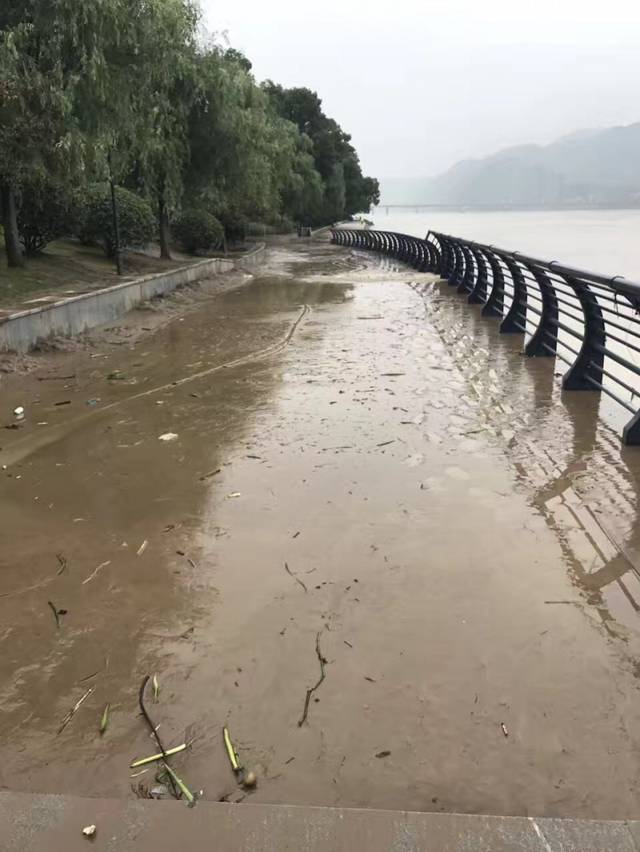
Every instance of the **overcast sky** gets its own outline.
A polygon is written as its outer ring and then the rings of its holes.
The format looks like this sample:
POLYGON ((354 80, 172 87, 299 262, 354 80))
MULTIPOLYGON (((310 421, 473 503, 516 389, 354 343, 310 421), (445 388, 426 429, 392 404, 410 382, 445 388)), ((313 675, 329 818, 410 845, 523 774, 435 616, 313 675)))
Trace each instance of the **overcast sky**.
POLYGON ((445 169, 460 158, 485 155, 505 146, 527 142, 545 143, 576 129, 640 121, 640 4, 635 0, 431 0, 330 0, 324 3, 295 0, 236 0, 223 4, 209 0, 201 0, 208 30, 226 31, 231 44, 247 53, 258 79, 270 78, 287 86, 307 86, 318 91, 326 110, 351 134, 365 171, 377 177, 431 175, 445 169))

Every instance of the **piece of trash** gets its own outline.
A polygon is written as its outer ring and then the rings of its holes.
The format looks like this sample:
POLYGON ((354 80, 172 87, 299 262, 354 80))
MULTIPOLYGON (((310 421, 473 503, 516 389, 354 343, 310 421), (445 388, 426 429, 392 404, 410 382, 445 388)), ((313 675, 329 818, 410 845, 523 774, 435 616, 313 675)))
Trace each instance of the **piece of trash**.
POLYGON ((232 492, 226 495, 227 499, 239 498, 241 496, 241 492, 232 492))
POLYGON ((163 754, 162 752, 140 759, 134 761, 130 764, 130 768, 138 768, 145 765, 179 753, 183 751, 187 748, 187 744, 185 743, 167 750, 163 754))
POLYGON ((137 556, 141 556, 145 551, 148 545, 148 540, 144 540, 138 549, 136 554, 137 556))
POLYGON ((55 402, 54 405, 55 407, 63 406, 71 404, 71 400, 62 400, 64 401, 55 402))
POLYGON ((57 552, 56 557, 59 563, 60 567, 57 573, 58 575, 62 574, 65 570, 67 566, 67 561, 65 557, 61 554, 57 552))
POLYGON ((222 469, 218 468, 200 477, 200 481, 203 481, 220 473, 222 469))
POLYGON ((82 831, 83 835, 90 838, 95 836, 97 830, 96 825, 92 824, 83 828, 82 831))
POLYGON ((169 791, 166 785, 162 784, 158 784, 152 788, 149 792, 150 796, 155 799, 160 799, 164 796, 168 795, 169 791))
POLYGON ((95 406, 101 401, 100 398, 91 398, 93 399, 88 399, 85 404, 92 407, 95 406))
POLYGON ((154 701, 157 702, 160 690, 159 683, 156 674, 154 674, 152 680, 152 684, 154 697, 154 701))
POLYGON ((298 531, 291 537, 294 539, 295 539, 300 535, 300 531, 298 531))
POLYGON ((100 734, 104 734, 106 731, 109 723, 110 705, 108 702, 105 706, 101 719, 99 730, 100 734))
POLYGON ((298 578, 289 568, 287 563, 285 561, 284 565, 285 569, 290 576, 302 587, 305 593, 309 592, 307 588, 303 581, 298 578))
POLYGON ((380 759, 381 758, 385 758, 391 755, 391 751, 387 750, 383 750, 376 754, 375 757, 380 759))
POLYGON ((225 726, 223 729, 223 739, 232 769, 236 776, 244 771, 238 760, 237 754, 233 746, 228 728, 225 726))
POLYGON ((60 625, 60 620, 59 616, 63 616, 67 614, 69 610, 63 609, 58 609, 51 601, 47 601, 48 605, 52 609, 56 623, 56 625, 59 629, 60 625))
POLYGON ((16 419, 20 419, 20 420, 24 418, 24 407, 20 406, 19 406, 15 408, 13 412, 16 419))
POLYGON ((175 440, 178 438, 178 434, 171 432, 167 432, 159 436, 157 439, 166 442, 170 442, 175 440))
POLYGON ((353 649, 353 645, 348 641, 347 640, 343 640, 344 644, 353 649))
POLYGON ((83 585, 89 582, 94 579, 101 570, 111 564, 109 559, 96 567, 96 569, 86 578, 82 582, 83 585))
POLYGON ((318 659, 320 667, 320 676, 317 682, 311 687, 306 690, 305 700, 302 717, 298 722, 298 727, 302 727, 306 720, 308 715, 309 706, 311 697, 316 690, 320 687, 325 678, 325 665, 327 661, 322 654, 319 641, 320 637, 320 632, 318 632, 316 636, 316 655, 318 659))
POLYGON ((249 770, 244 777, 243 782, 243 786, 246 788, 252 788, 256 787, 257 783, 257 777, 255 772, 249 770))
POLYGON ((119 370, 115 370, 107 375, 106 379, 112 381, 121 380, 125 380, 125 375, 119 370))
POLYGON ((190 806, 195 805, 195 797, 183 781, 177 775, 171 767, 165 762, 163 765, 169 775, 185 797, 190 806))
POLYGON ((395 439, 391 439, 391 440, 386 441, 376 444, 377 447, 383 447, 395 442, 395 439))
POLYGON ((145 768, 139 772, 131 774, 129 778, 135 778, 140 776, 144 774, 149 771, 149 768, 145 768))
POLYGON ((294 761, 295 760, 295 756, 291 756, 286 762, 285 760, 285 765, 287 765, 294 761))
POLYGON ((368 676, 364 676, 364 679, 372 683, 376 683, 377 681, 374 679, 368 676))
POLYGON ((57 735, 61 733, 69 723, 77 711, 86 699, 93 691, 94 687, 90 687, 84 694, 76 703, 69 712, 65 715, 57 732, 57 735))
POLYGON ((509 736, 509 734, 505 724, 504 723, 500 723, 502 724, 500 725, 505 738, 509 736))

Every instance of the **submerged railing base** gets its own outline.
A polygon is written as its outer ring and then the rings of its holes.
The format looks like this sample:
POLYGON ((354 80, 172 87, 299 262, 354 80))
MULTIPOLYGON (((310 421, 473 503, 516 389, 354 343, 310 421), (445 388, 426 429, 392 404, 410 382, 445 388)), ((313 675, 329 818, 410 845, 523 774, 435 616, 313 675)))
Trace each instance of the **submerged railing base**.
POLYGON ((480 305, 482 316, 499 319, 501 333, 520 334, 525 338, 524 354, 530 357, 551 357, 563 361, 569 368, 562 380, 563 390, 603 392, 633 415, 622 431, 622 442, 627 445, 640 445, 640 364, 633 361, 640 352, 640 285, 617 276, 611 278, 513 252, 430 231, 425 239, 387 231, 334 228, 331 241, 339 245, 375 251, 403 262, 420 271, 436 273, 468 298, 468 303, 480 305))

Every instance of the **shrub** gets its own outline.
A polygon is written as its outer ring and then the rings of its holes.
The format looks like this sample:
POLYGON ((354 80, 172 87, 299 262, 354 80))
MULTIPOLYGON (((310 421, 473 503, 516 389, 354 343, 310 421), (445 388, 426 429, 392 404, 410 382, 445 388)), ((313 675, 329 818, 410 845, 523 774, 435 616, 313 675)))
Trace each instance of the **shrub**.
MULTIPOLYGON (((110 188, 106 185, 99 185, 88 188, 82 207, 81 220, 77 235, 83 244, 101 244, 109 258, 115 256, 115 233, 113 221, 110 188)), ((116 187, 116 201, 118 213, 120 244, 121 249, 131 246, 142 246, 149 242, 155 234, 155 218, 148 204, 135 194, 121 187, 116 187)))
POLYGON ((25 254, 32 255, 39 253, 50 241, 72 233, 76 223, 76 209, 72 195, 65 186, 44 180, 22 187, 21 202, 18 214, 18 229, 25 254))
POLYGON ((249 228, 249 222, 247 218, 241 214, 228 212, 221 216, 222 221, 227 240, 231 243, 243 242, 246 238, 249 228))
POLYGON ((196 208, 183 211, 182 215, 172 224, 172 231, 184 250, 192 254, 209 251, 219 247, 223 242, 224 230, 219 220, 205 210, 196 208))

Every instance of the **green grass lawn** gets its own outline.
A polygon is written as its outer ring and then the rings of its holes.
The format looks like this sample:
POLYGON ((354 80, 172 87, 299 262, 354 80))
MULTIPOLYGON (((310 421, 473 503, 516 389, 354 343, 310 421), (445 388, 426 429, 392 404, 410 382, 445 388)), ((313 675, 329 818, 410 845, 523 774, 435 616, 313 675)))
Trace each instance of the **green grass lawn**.
MULTIPOLYGON (((0 244, 0 307, 5 313, 9 308, 20 309, 34 307, 39 303, 27 304, 33 299, 55 296, 60 298, 69 295, 112 285, 124 279, 118 277, 113 262, 106 257, 99 247, 86 247, 73 240, 60 240, 49 244, 44 252, 34 258, 27 258, 25 266, 19 269, 9 269, 6 264, 4 247, 0 244)), ((128 252, 125 259, 125 278, 148 274, 192 262, 181 257, 171 261, 164 261, 159 258, 136 252, 128 252)))

